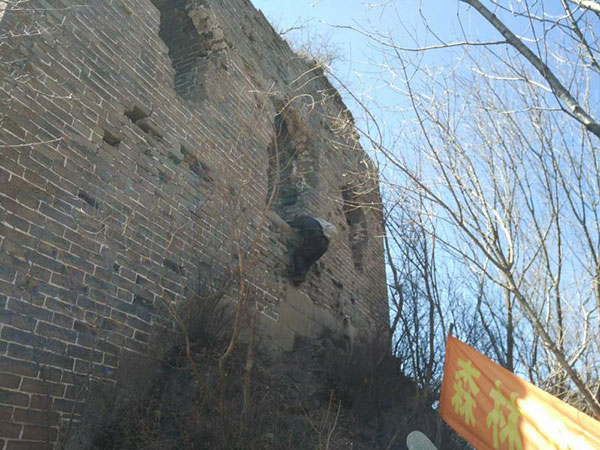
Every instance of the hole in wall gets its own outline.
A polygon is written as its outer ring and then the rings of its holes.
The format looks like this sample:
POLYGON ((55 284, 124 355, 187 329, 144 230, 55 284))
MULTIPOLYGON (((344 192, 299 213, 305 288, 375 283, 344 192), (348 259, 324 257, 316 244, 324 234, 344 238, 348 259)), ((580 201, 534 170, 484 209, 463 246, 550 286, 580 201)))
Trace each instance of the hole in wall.
POLYGON ((189 165, 189 169, 199 177, 208 182, 212 181, 212 176, 211 178, 209 174, 210 170, 207 165, 201 162, 197 158, 194 162, 189 165))
POLYGON ((188 169, 197 176, 203 181, 209 183, 213 181, 211 173, 210 167, 201 161, 187 149, 184 145, 180 145, 180 152, 182 155, 183 162, 187 165, 188 169))
POLYGON ((151 112, 147 112, 142 108, 136 105, 135 105, 132 110, 127 111, 123 114, 127 117, 145 133, 150 135, 157 140, 161 140, 163 137, 162 133, 160 132, 152 122, 150 118, 151 112))
POLYGON ((121 142, 121 138, 119 137, 107 130, 104 130, 103 141, 112 146, 115 147, 121 142))
POLYGON ((138 274, 136 277, 135 283, 144 287, 148 287, 151 284, 149 280, 142 276, 138 274))
POLYGON ((292 105, 292 99, 273 99, 273 105, 279 113, 273 118, 274 136, 268 148, 267 183, 266 203, 275 198, 270 208, 287 222, 303 214, 310 209, 310 205, 320 201, 318 152, 313 151, 311 135, 308 131, 308 119, 305 115, 305 105, 292 105))
POLYGON ((170 153, 169 152, 168 159, 175 165, 180 165, 182 161, 182 160, 178 158, 174 155, 170 153))
POLYGON ((149 117, 150 114, 145 112, 138 105, 134 106, 132 110, 128 111, 125 112, 125 115, 133 122, 149 117))
POLYGON ((79 198, 83 200, 90 206, 96 209, 98 209, 99 205, 95 198, 94 198, 81 189, 79 189, 77 196, 79 198))
POLYGON ((164 267, 165 267, 179 275, 185 276, 185 272, 184 267, 180 265, 171 260, 165 258, 163 262, 164 267))
POLYGON ((163 135, 153 126, 151 124, 148 118, 144 118, 134 122, 140 129, 154 138, 158 140, 159 140, 163 139, 163 135))
POLYGON ((166 173, 165 171, 159 170, 158 176, 160 181, 163 183, 167 183, 171 180, 170 179, 166 173))

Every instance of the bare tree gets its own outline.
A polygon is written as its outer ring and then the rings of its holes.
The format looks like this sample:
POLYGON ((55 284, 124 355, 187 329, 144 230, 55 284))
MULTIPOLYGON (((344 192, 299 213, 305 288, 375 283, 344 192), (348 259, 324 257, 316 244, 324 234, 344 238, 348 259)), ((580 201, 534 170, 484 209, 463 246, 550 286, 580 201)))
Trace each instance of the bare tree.
MULTIPOLYGON (((525 375, 571 403, 600 417, 598 347, 599 308, 600 188, 598 105, 596 88, 599 80, 597 31, 600 20, 596 2, 564 2, 549 9, 541 2, 525 1, 517 2, 462 0, 458 2, 458 28, 462 34, 455 42, 446 42, 424 18, 423 27, 433 44, 406 46, 387 33, 350 27, 368 37, 381 50, 376 58, 388 91, 405 109, 399 133, 390 137, 380 133, 384 124, 373 125, 375 113, 370 109, 363 134, 385 164, 384 177, 393 180, 389 192, 407 204, 420 205, 421 215, 412 214, 414 225, 428 234, 427 239, 436 243, 442 261, 458 261, 464 269, 460 278, 462 298, 470 303, 489 350, 503 366, 525 375), (478 13, 500 36, 485 40, 467 34, 464 19, 478 13), (445 51, 450 64, 442 66, 425 56, 430 52, 445 51), (432 225, 424 226, 421 218, 426 216, 432 225)), ((439 298, 440 319, 449 315, 451 306, 446 298, 439 298)), ((390 235, 394 240, 399 227, 387 224, 390 235)), ((394 246, 408 245, 405 239, 394 246)))

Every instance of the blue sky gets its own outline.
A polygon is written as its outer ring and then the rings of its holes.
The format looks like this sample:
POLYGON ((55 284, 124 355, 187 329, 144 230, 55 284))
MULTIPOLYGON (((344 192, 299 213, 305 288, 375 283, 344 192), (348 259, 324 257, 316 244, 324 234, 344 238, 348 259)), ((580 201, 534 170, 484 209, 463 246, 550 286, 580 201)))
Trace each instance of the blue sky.
MULTIPOLYGON (((336 26, 350 26, 392 35, 397 44, 412 48, 418 45, 439 45, 439 39, 451 42, 464 31, 469 35, 484 39, 497 38, 496 32, 473 11, 467 12, 464 4, 456 0, 428 0, 424 1, 406 0, 252 0, 253 4, 264 13, 278 31, 299 26, 303 29, 287 33, 284 37, 291 42, 294 49, 298 50, 305 42, 324 42, 333 48, 338 57, 332 65, 332 72, 379 115, 380 122, 390 124, 399 120, 396 116, 406 105, 403 96, 389 89, 390 73, 382 66, 385 62, 385 57, 368 38, 352 30, 337 28, 336 26), (459 10, 462 22, 458 20, 459 10), (424 16, 429 29, 425 27, 424 16)), ((458 52, 442 50, 431 52, 408 54, 410 58, 419 58, 421 65, 446 68, 450 67, 458 52)), ((343 90, 339 89, 346 103, 360 123, 361 110, 343 90)))
MULTIPOLYGON (((396 128, 406 106, 405 97, 398 89, 390 89, 389 82, 394 78, 401 85, 398 73, 393 76, 385 65, 398 67, 396 55, 388 55, 388 59, 372 41, 359 33, 335 26, 351 26, 392 36, 396 44, 405 47, 427 46, 467 39, 471 41, 500 41, 500 35, 472 9, 459 0, 251 0, 265 15, 278 31, 299 26, 303 28, 284 35, 296 50, 301 49, 302 43, 315 42, 317 48, 322 41, 333 48, 338 57, 332 65, 332 72, 377 113, 380 122, 396 128)), ((464 54, 462 48, 456 47, 451 50, 447 49, 424 52, 404 52, 405 56, 421 68, 426 67, 440 74, 440 78, 458 67, 463 71, 470 71, 470 64, 460 59, 464 54)), ((516 18, 507 11, 496 11, 504 22, 518 34, 524 33, 531 38, 531 29, 528 22, 516 18)), ((359 124, 361 119, 361 110, 337 83, 333 80, 359 124)), ((543 13, 558 13, 559 1, 536 3, 536 8, 543 8, 543 13)), ((471 47, 471 53, 476 54, 483 47, 471 47)))
POLYGON ((334 25, 352 25, 393 35, 397 43, 408 47, 415 46, 411 37, 418 36, 420 43, 430 45, 439 43, 431 33, 427 31, 423 21, 424 16, 430 28, 441 39, 452 41, 454 36, 460 36, 463 30, 470 35, 485 39, 498 35, 474 11, 464 14, 467 9, 459 0, 426 0, 422 1, 410 0, 251 0, 265 15, 278 30, 286 29, 295 25, 304 24, 306 28, 300 32, 290 33, 292 40, 302 39, 302 34, 307 35, 314 33, 325 35, 340 51, 342 57, 351 68, 367 59, 373 52, 369 45, 368 39, 352 31, 335 28, 334 25), (462 29, 457 17, 460 10, 462 21, 462 29))
MULTIPOLYGON (((413 45, 402 25, 414 28, 421 36, 425 33, 419 13, 419 2, 403 0, 397 2, 349 0, 252 0, 253 4, 262 11, 279 31, 302 24, 306 25, 304 29, 287 35, 292 40, 304 40, 315 34, 325 36, 332 45, 339 51, 343 63, 336 67, 342 77, 344 70, 362 70, 365 62, 374 55, 368 39, 355 32, 333 27, 337 25, 352 25, 371 30, 376 29, 384 33, 391 32, 403 45, 413 45), (373 6, 384 4, 390 3, 386 6, 373 6)), ((422 8, 432 28, 443 37, 448 37, 452 32, 454 21, 449 19, 455 18, 459 2, 451 1, 426 1, 422 8)))

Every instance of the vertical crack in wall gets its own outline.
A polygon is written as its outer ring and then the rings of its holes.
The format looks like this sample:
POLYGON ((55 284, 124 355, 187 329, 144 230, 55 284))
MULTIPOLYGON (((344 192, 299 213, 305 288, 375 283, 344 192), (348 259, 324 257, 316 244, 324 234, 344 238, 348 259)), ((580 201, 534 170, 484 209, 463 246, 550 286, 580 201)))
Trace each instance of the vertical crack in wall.
POLYGON ((269 147, 269 165, 267 170, 268 180, 267 203, 272 195, 273 189, 277 189, 272 208, 277 214, 285 220, 290 220, 299 213, 299 199, 300 193, 296 170, 297 155, 297 151, 293 143, 287 126, 280 114, 275 117, 275 127, 276 135, 269 147))
POLYGON ((272 209, 282 218, 287 221, 305 212, 309 200, 315 197, 318 187, 318 167, 317 158, 312 149, 305 123, 298 110, 280 101, 275 105, 281 112, 274 117, 275 136, 269 147, 269 163, 267 171, 268 186, 267 203, 276 187, 276 194, 272 209))
POLYGON ((197 100, 205 100, 210 92, 206 85, 211 75, 220 70, 227 70, 226 53, 228 46, 225 41, 223 33, 219 25, 212 16, 209 8, 198 1, 190 0, 152 0, 153 4, 159 9, 161 15, 159 35, 168 48, 172 66, 175 71, 174 81, 176 93, 184 99, 197 100))
POLYGON ((343 210, 345 215, 346 221, 349 226, 349 242, 351 249, 353 262, 355 269, 361 272, 363 271, 363 264, 364 252, 366 248, 368 239, 368 231, 365 213, 359 197, 351 188, 346 187, 342 189, 343 205, 343 210))

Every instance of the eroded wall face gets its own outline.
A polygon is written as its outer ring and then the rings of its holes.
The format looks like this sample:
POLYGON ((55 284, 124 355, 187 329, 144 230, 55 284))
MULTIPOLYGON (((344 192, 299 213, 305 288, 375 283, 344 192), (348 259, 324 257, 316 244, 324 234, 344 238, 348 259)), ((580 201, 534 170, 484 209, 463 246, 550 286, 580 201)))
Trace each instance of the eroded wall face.
MULTIPOLYGON (((172 310, 195 289, 217 290, 236 272, 236 249, 248 249, 246 277, 260 316, 265 339, 287 351, 299 335, 317 337, 327 329, 353 340, 370 337, 382 330, 387 319, 381 221, 377 186, 362 177, 371 164, 352 137, 352 124, 338 95, 313 64, 295 55, 247 0, 142 0, 86 1, 49 0, 28 3, 34 11, 25 16, 6 10, 0 29, 12 31, 0 37, 0 448, 13 449, 29 441, 39 448, 53 447, 61 420, 70 417, 87 379, 116 382, 124 354, 148 352, 153 332, 173 326, 172 310), (284 221, 300 213, 321 217, 338 226, 339 233, 301 286, 293 288, 286 278, 290 232, 284 221)), ((227 295, 234 302, 237 296, 234 282, 227 295)))

